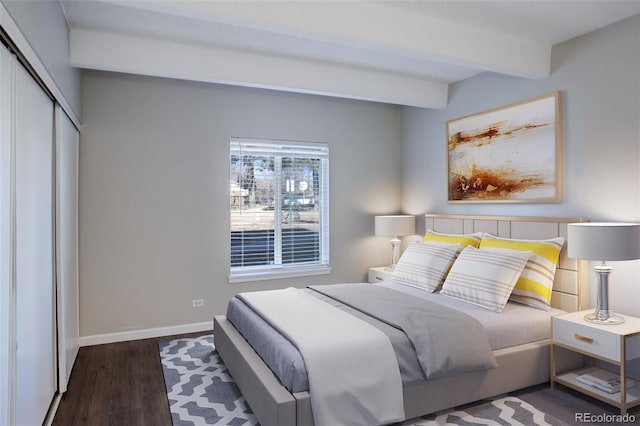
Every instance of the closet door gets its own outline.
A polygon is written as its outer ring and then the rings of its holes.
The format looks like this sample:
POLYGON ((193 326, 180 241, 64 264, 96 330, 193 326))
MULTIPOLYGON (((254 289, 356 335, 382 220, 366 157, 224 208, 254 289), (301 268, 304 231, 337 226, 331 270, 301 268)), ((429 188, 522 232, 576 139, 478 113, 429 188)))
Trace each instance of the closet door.
POLYGON ((60 106, 55 106, 56 145, 56 271, 57 275, 58 339, 59 393, 66 391, 70 374, 79 349, 78 286, 78 168, 79 142, 79 135, 77 130, 60 106))
POLYGON ((15 287, 16 295, 15 315, 16 327, 16 412, 15 419, 17 425, 37 425, 43 422, 56 391, 54 298, 53 235, 53 103, 23 67, 15 64, 15 126, 14 130, 15 158, 15 287))
POLYGON ((11 314, 12 284, 12 263, 11 259, 13 254, 12 245, 12 202, 11 189, 12 185, 11 136, 10 126, 12 90, 11 78, 12 56, 4 46, 0 46, 0 425, 11 424, 9 417, 9 411, 12 378, 10 360, 12 356, 11 343, 12 318, 11 314))

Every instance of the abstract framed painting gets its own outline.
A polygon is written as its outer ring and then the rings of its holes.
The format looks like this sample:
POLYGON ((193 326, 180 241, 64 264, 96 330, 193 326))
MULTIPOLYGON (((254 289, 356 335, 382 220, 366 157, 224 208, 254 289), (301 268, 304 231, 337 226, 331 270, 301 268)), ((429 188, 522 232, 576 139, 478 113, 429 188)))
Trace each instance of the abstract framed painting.
POLYGON ((456 119, 447 122, 447 141, 448 203, 537 203, 561 201, 561 142, 560 91, 456 119))

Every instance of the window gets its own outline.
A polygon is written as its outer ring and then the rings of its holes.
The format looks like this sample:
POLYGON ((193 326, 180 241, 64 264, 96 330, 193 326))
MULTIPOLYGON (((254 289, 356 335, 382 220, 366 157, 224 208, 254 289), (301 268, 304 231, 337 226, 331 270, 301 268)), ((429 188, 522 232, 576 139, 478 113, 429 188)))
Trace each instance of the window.
POLYGON ((288 276, 296 276, 329 273, 329 216, 328 193, 329 151, 328 144, 232 138, 230 145, 230 282, 267 279, 288 276))

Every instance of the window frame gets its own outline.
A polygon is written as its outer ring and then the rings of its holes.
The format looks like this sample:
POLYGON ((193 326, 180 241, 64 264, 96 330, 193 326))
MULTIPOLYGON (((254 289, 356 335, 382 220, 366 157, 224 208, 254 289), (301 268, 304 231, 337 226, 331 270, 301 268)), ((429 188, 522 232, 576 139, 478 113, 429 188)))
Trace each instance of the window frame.
MULTIPOLYGON (((282 264, 281 258, 276 259, 277 253, 282 251, 282 221, 274 220, 274 242, 279 241, 280 247, 274 250, 274 265, 231 266, 232 256, 232 232, 231 227, 232 217, 231 190, 229 190, 229 268, 228 281, 232 283, 327 274, 333 270, 330 265, 329 246, 330 227, 329 220, 329 145, 325 143, 317 143, 296 141, 232 137, 230 141, 229 163, 231 176, 231 159, 233 155, 250 155, 275 157, 277 164, 284 157, 320 159, 319 178, 319 204, 318 208, 319 220, 319 261, 311 263, 292 263, 282 264)), ((281 200, 282 196, 281 191, 274 191, 274 217, 280 217, 283 209, 281 200)), ((274 172, 274 188, 280 188, 285 180, 284 174, 274 172)))

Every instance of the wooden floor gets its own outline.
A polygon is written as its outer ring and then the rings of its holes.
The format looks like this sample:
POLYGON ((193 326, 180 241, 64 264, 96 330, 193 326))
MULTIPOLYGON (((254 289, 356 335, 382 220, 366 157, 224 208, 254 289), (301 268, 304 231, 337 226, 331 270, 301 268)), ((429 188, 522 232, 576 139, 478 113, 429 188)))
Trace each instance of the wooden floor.
POLYGON ((117 425, 172 426, 157 342, 185 336, 195 336, 207 333, 192 334, 84 347, 80 349, 72 371, 67 392, 63 395, 52 424, 61 426, 84 425, 98 426, 105 425, 117 425))
MULTIPOLYGON (((52 424, 61 426, 84 425, 96 426, 107 425, 172 426, 158 346, 158 342, 181 337, 202 335, 208 333, 194 333, 184 335, 109 344, 81 348, 73 368, 67 392, 63 396, 52 424)), ((540 409, 569 424, 574 424, 575 413, 615 414, 620 412, 613 407, 559 386, 559 390, 551 391, 548 384, 544 384, 512 393, 540 409)), ((640 407, 636 407, 629 411, 634 414, 636 421, 640 420, 640 407)))

